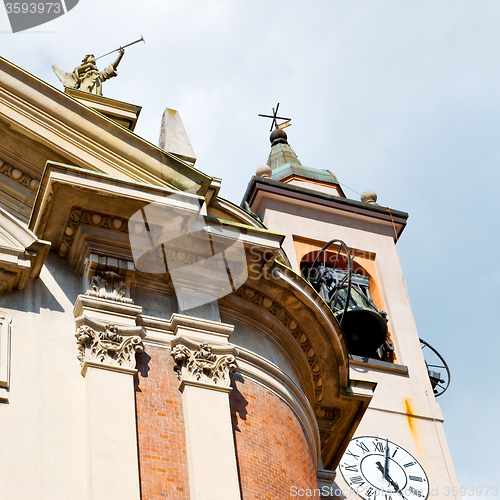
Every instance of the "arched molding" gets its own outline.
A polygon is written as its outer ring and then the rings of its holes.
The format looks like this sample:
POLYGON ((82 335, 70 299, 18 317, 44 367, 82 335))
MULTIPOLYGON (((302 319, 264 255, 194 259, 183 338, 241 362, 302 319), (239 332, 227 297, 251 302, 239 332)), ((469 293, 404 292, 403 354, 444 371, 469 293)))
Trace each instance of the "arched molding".
MULTIPOLYGON (((289 330, 269 311, 261 311, 258 319, 249 313, 250 303, 244 300, 237 292, 230 301, 220 301, 219 305, 221 317, 226 323, 235 324, 235 332, 237 332, 237 326, 240 325, 252 330, 257 335, 261 335, 267 345, 262 345, 262 351, 267 347, 277 349, 286 361, 286 365, 278 360, 269 358, 276 357, 272 351, 267 356, 262 353, 256 353, 278 367, 284 373, 290 378, 295 380, 300 388, 309 400, 314 396, 312 388, 308 383, 311 374, 307 375, 310 370, 307 360, 302 350, 297 344, 291 342, 289 330)), ((238 346, 254 352, 257 350, 249 345, 243 345, 236 341, 234 332, 230 340, 238 346)), ((249 293, 251 289, 245 288, 238 292, 245 294, 249 293)))
POLYGON ((316 469, 321 460, 321 445, 320 436, 315 414, 311 407, 307 398, 302 391, 290 377, 271 362, 247 349, 238 347, 238 370, 244 377, 253 381, 264 387, 287 404, 291 409, 305 430, 307 435, 308 440, 311 445, 313 458, 316 469))
POLYGON ((250 279, 234 293, 220 300, 221 310, 236 318, 236 310, 240 320, 247 315, 246 324, 253 322, 254 329, 261 322, 260 330, 265 335, 274 334, 276 344, 284 343, 289 353, 295 356, 295 365, 302 374, 304 383, 303 391, 315 416, 319 430, 321 446, 321 455, 324 466, 328 468, 336 467, 340 458, 369 404, 376 384, 365 381, 349 380, 349 361, 347 349, 341 330, 330 309, 312 287, 294 271, 276 261, 255 279, 250 279))

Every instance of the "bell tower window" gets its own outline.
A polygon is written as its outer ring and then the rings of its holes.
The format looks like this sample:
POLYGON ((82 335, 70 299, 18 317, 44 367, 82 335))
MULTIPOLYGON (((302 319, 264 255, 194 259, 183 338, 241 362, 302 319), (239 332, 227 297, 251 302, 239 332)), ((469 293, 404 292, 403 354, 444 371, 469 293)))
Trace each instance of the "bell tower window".
POLYGON ((330 251, 312 252, 304 256, 301 262, 301 275, 310 283, 329 306, 340 325, 350 354, 366 358, 370 358, 388 362, 394 362, 394 349, 388 328, 387 313, 379 309, 373 299, 370 291, 372 278, 369 274, 359 263, 347 258, 346 253, 342 254, 340 248, 337 252, 333 247, 330 251))

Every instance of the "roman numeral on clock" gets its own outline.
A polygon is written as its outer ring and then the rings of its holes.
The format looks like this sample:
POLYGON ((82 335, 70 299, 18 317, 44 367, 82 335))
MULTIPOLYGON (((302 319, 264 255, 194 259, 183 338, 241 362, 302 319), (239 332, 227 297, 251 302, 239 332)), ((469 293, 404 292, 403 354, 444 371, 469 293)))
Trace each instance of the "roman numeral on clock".
POLYGON ((356 465, 345 465, 344 467, 346 471, 357 472, 359 472, 356 465))
POLYGON ((406 464, 404 464, 404 466, 405 468, 410 467, 414 465, 415 465, 416 462, 412 461, 414 462, 410 462, 406 464))
POLYGON ((421 477, 415 476, 411 476, 410 474, 409 479, 409 480, 414 481, 422 482, 425 480, 421 477))
POLYGON ((356 443, 357 446, 361 448, 360 449, 365 453, 368 453, 369 451, 368 447, 362 442, 360 443, 356 443))
POLYGON ((364 484, 365 482, 362 476, 354 476, 356 477, 351 477, 350 480, 352 484, 356 484, 360 485, 360 486, 364 484))
POLYGON ((376 451, 381 452, 379 453, 384 453, 384 448, 383 443, 379 442, 374 442, 375 450, 376 451))
POLYGON ((359 455, 357 455, 352 452, 348 450, 346 453, 346 455, 349 455, 353 457, 354 458, 358 459, 359 457, 359 455))

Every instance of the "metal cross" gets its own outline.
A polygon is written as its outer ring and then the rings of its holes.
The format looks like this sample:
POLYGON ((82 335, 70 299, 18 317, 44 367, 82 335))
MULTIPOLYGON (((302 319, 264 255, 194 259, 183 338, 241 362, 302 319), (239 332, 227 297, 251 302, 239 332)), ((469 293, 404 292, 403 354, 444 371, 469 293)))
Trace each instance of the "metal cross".
POLYGON ((275 110, 275 108, 273 108, 273 115, 270 115, 260 114, 257 116, 263 117, 272 118, 272 124, 270 130, 271 131, 273 130, 273 126, 277 129, 282 129, 287 127, 291 125, 291 118, 279 117, 277 114, 279 107, 280 103, 278 103, 275 110), (280 124, 277 123, 277 120, 286 120, 286 121, 280 124))

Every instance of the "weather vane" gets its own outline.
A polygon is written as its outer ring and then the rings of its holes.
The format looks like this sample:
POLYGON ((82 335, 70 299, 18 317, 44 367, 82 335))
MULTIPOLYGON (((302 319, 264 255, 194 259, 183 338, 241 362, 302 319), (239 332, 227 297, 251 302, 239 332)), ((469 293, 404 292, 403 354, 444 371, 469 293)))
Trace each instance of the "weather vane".
POLYGON ((142 35, 140 39, 126 45, 120 47, 97 58, 93 54, 89 54, 82 60, 82 64, 76 67, 72 73, 62 70, 55 64, 52 65, 53 70, 65 87, 73 88, 98 95, 102 95, 102 82, 118 75, 117 68, 124 54, 125 48, 140 42, 146 43, 142 35), (114 52, 119 52, 117 59, 102 71, 99 71, 96 65, 97 60, 114 52))
POLYGON ((271 115, 260 114, 257 116, 271 118, 273 119, 272 124, 270 130, 271 131, 273 130, 273 126, 277 129, 282 129, 291 126, 291 118, 279 117, 277 114, 279 107, 280 103, 278 103, 275 110, 275 108, 273 108, 273 114, 271 115), (278 125, 277 120, 284 120, 286 121, 278 125))

